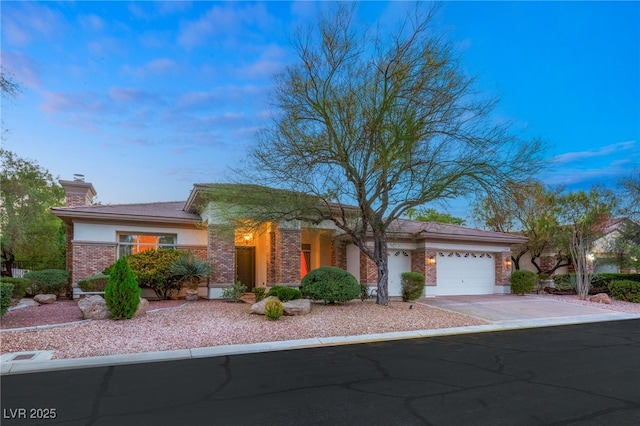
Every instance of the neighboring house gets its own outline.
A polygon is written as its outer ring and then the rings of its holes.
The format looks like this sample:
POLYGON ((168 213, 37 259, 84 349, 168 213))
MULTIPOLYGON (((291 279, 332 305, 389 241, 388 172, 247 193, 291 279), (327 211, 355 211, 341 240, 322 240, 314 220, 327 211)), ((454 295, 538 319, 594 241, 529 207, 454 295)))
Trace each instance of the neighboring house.
MULTIPOLYGON (((590 259, 594 273, 617 273, 621 271, 615 260, 617 255, 613 252, 616 240, 620 237, 625 226, 631 222, 628 218, 614 218, 607 220, 599 226, 603 235, 594 242, 589 259, 590 259)), ((538 262, 544 269, 555 263, 555 253, 552 249, 545 252, 538 262)), ((537 272, 536 268, 531 262, 531 257, 530 253, 525 253, 521 258, 519 263, 521 269, 537 272)), ((556 275, 574 272, 573 266, 569 265, 558 268, 553 274, 556 275)))
MULTIPOLYGON (((92 184, 79 180, 70 181, 60 180, 67 196, 67 207, 52 208, 53 213, 67 223, 67 264, 72 273, 72 282, 100 272, 120 256, 165 247, 191 251, 200 258, 209 260, 215 270, 209 278, 201 283, 200 295, 205 298, 221 298, 223 288, 239 281, 251 288, 278 285, 297 286, 309 270, 328 265, 337 266, 350 272, 363 283, 375 289, 377 278, 376 265, 354 245, 345 234, 328 221, 315 225, 291 221, 262 224, 259 232, 238 230, 225 233, 225 227, 215 219, 215 203, 205 201, 205 195, 213 185, 195 184, 187 201, 113 205, 90 205, 96 194, 92 184)), ((510 293, 511 245, 528 241, 524 237, 439 223, 420 222, 398 219, 389 230, 389 296, 401 296, 400 273, 408 271, 422 272, 426 278, 425 296, 510 293)))

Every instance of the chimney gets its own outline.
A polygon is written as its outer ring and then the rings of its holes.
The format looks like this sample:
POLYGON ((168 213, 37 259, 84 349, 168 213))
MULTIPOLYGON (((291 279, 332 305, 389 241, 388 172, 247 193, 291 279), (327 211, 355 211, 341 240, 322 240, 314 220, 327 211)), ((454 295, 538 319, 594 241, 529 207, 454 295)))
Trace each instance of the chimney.
POLYGON ((84 175, 80 174, 73 174, 74 179, 72 181, 64 180, 59 180, 59 182, 65 191, 67 207, 78 207, 91 205, 92 200, 97 194, 92 184, 84 181, 84 175))

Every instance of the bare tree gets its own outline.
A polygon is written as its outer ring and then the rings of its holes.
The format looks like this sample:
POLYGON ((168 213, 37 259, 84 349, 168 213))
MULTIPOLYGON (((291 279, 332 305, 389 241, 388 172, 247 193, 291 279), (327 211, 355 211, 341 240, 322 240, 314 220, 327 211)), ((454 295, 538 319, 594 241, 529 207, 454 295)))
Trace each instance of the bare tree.
MULTIPOLYGON (((436 200, 451 199, 477 192, 499 192, 507 179, 518 180, 527 179, 539 164, 539 141, 522 141, 510 134, 508 125, 496 122, 492 114, 496 99, 484 99, 475 91, 473 79, 464 74, 451 46, 431 29, 436 9, 423 10, 419 4, 392 33, 364 28, 355 23, 355 5, 339 4, 334 13, 321 19, 316 28, 297 33, 293 41, 298 61, 276 76, 272 100, 277 111, 249 154, 250 163, 243 178, 308 196, 284 196, 288 208, 266 200, 250 219, 273 220, 284 218, 319 221, 329 219, 377 265, 377 304, 388 304, 387 228, 408 210, 436 200)), ((232 198, 235 205, 257 203, 250 191, 241 190, 232 198)))

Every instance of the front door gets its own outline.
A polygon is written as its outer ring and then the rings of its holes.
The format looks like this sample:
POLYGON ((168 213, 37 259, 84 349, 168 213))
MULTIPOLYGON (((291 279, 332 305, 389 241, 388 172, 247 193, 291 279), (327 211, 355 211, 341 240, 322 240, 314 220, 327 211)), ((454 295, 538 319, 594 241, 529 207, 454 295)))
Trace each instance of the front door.
POLYGON ((236 283, 240 282, 246 286, 249 293, 254 288, 255 282, 255 247, 236 247, 236 283))

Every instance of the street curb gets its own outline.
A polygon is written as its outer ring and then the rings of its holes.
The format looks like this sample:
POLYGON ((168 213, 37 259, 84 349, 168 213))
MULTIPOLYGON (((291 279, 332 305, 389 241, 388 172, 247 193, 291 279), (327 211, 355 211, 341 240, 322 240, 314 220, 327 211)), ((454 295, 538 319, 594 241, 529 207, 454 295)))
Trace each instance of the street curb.
POLYGON ((599 315, 587 315, 576 317, 560 317, 529 320, 509 320, 483 325, 449 328, 348 336, 340 336, 281 341, 231 345, 141 353, 37 361, 4 361, 0 363, 0 376, 94 367, 101 367, 131 364, 182 360, 255 353, 367 343, 468 334, 556 326, 636 319, 640 319, 640 314, 611 313, 599 315))

